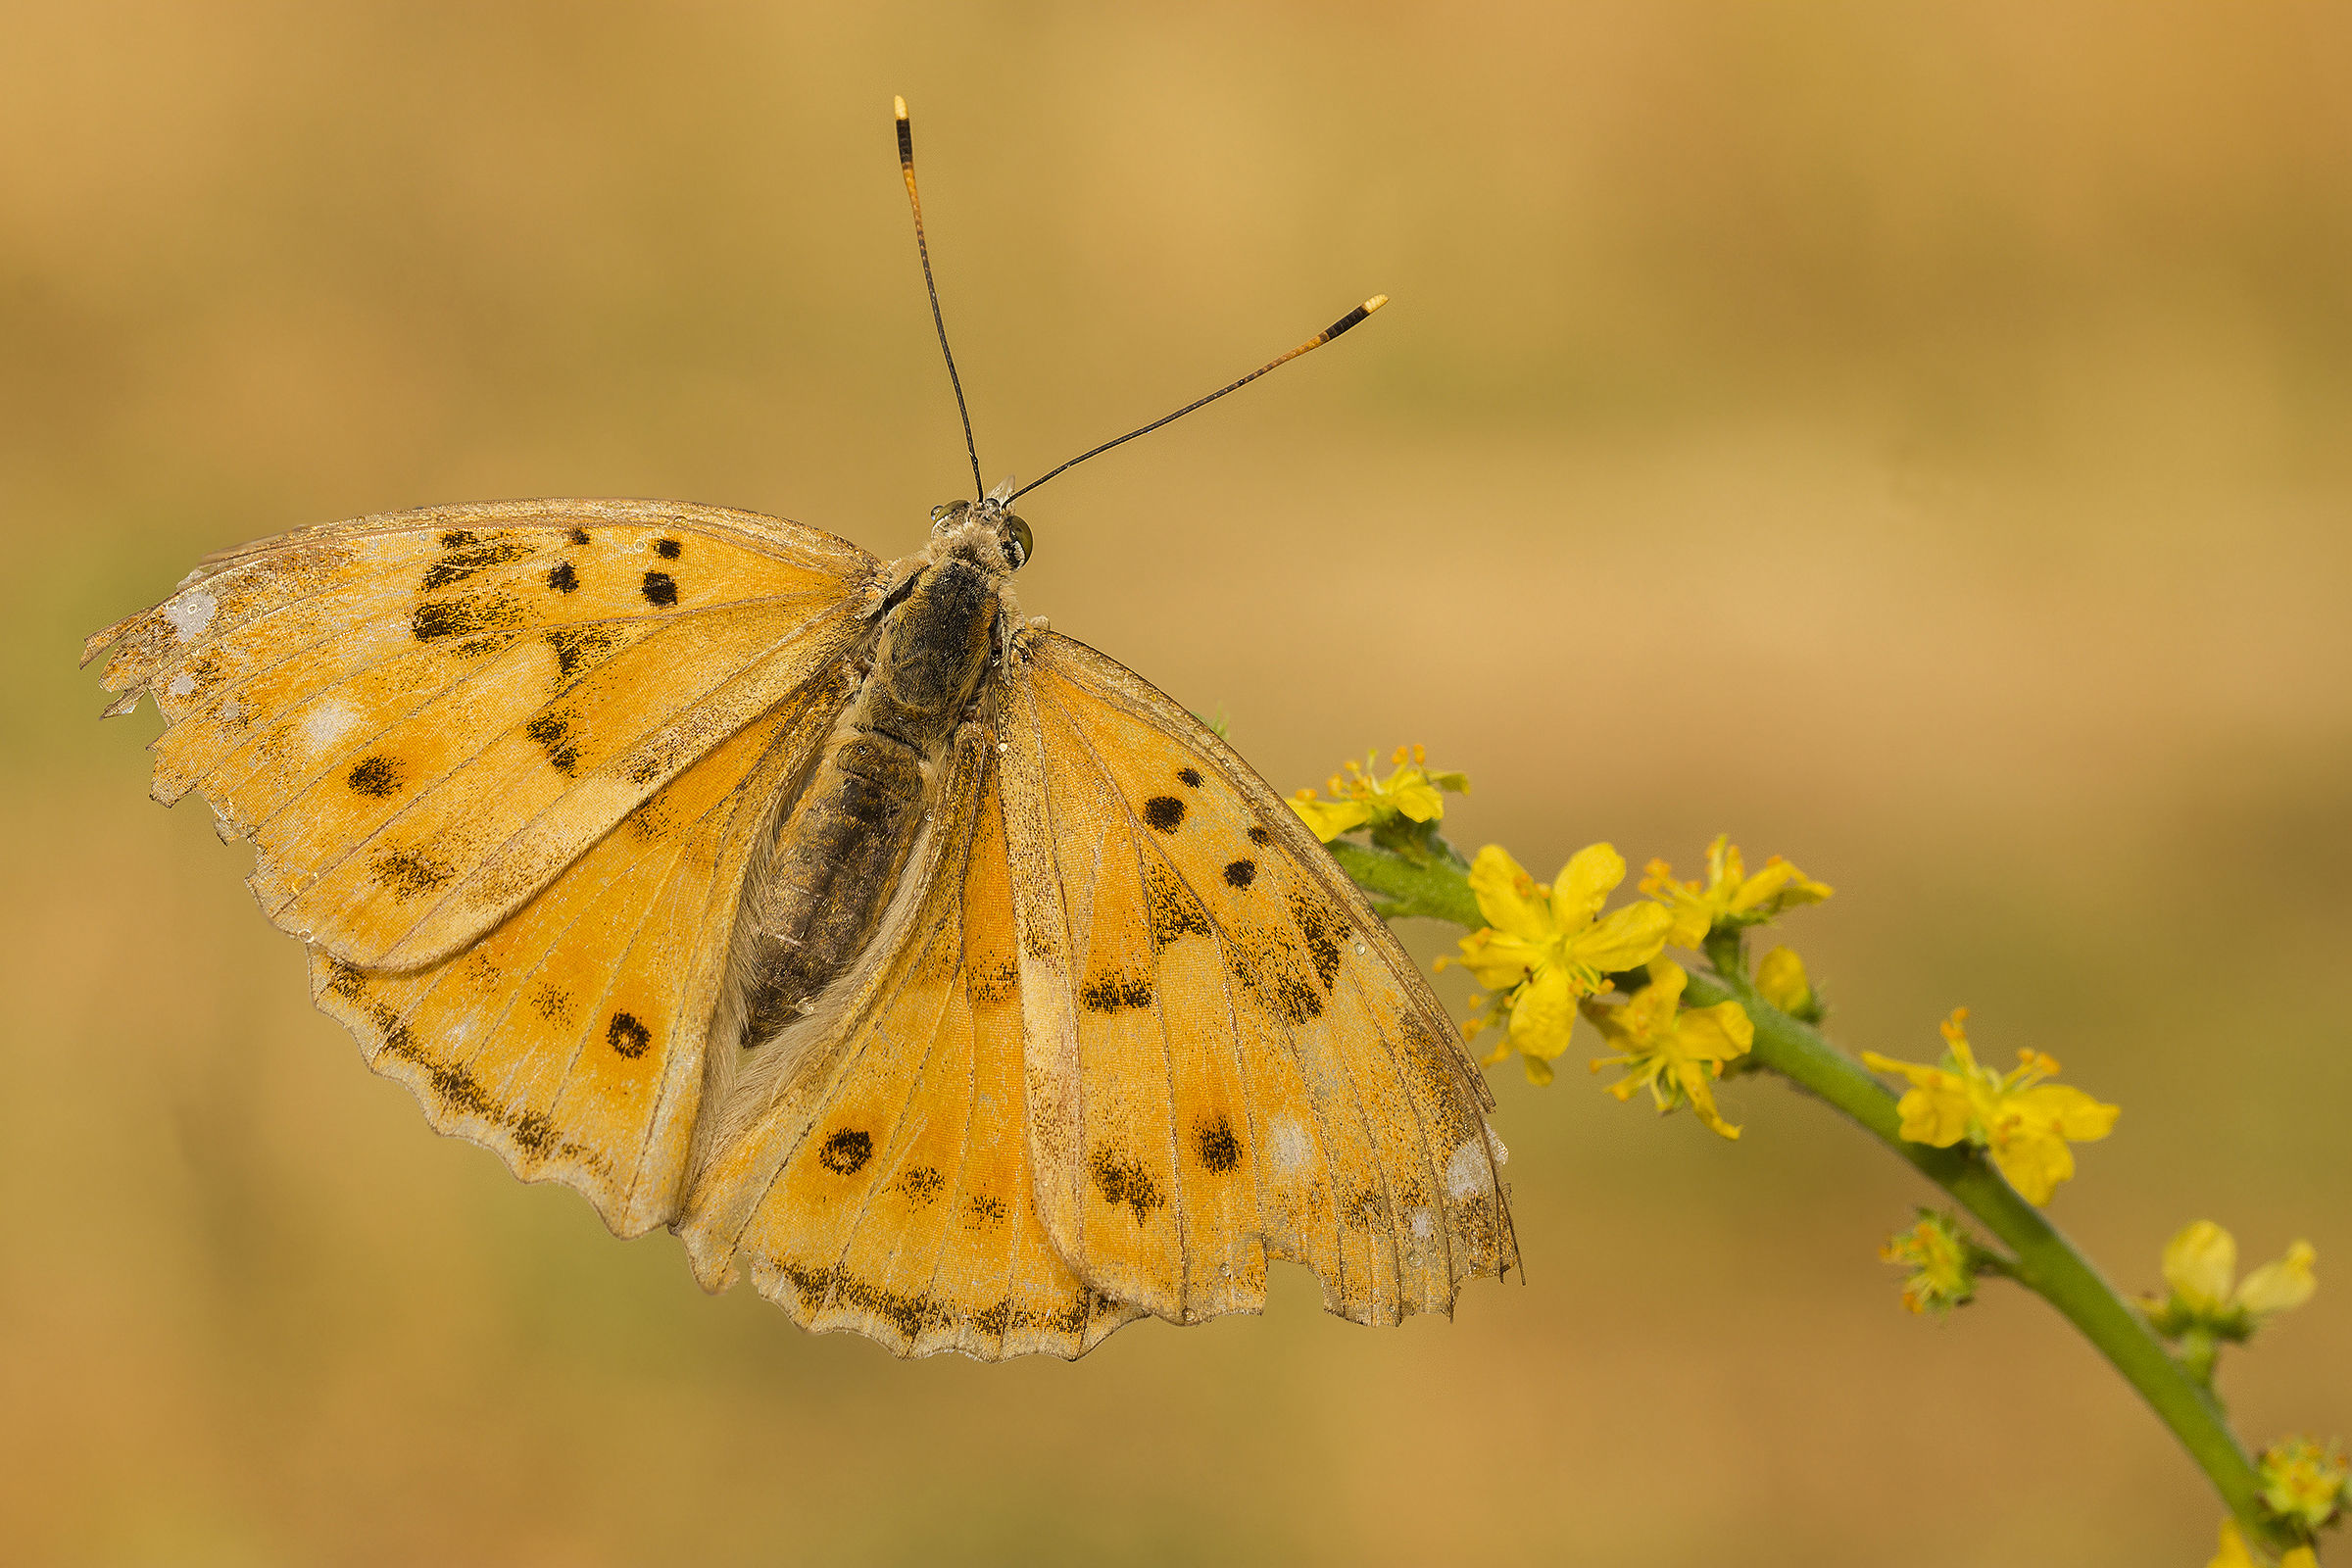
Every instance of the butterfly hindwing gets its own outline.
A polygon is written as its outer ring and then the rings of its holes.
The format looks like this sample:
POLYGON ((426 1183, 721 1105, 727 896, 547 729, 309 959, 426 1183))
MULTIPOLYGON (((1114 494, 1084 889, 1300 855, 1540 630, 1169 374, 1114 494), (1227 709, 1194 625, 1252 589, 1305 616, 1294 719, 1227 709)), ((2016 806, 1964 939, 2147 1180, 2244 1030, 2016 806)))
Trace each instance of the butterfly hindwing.
POLYGON ((790 1056, 791 1073, 707 1163, 682 1230, 699 1277, 714 1290, 747 1265, 760 1290, 810 1330, 854 1329, 907 1356, 954 1349, 988 1361, 1036 1351, 1074 1357, 1143 1310, 1093 1288, 1061 1255, 1039 1219, 1026 1126, 1012 880, 1000 812, 997 756, 969 729, 947 764, 931 825, 908 867, 905 903, 827 1014, 762 1048, 790 1056))
POLYGON ((260 852, 251 884, 272 920, 348 964, 415 968, 459 951, 487 932, 670 779, 835 662, 864 635, 881 569, 869 555, 816 530, 744 514, 673 503, 539 501, 435 509, 301 531, 214 559, 161 605, 92 638, 88 653, 117 644, 106 684, 129 701, 151 692, 169 724, 157 744, 156 795, 168 803, 193 789, 260 852))
POLYGON ((350 1026, 371 1065, 414 1090, 436 1128, 496 1150, 522 1178, 562 1180, 587 1196, 616 1234, 634 1235, 674 1218, 703 1081, 706 1033, 725 974, 728 941, 747 864, 777 800, 807 768, 849 695, 847 681, 837 672, 812 682, 665 784, 478 943, 433 965, 409 972, 368 971, 313 949, 313 990, 321 1008, 350 1026))
POLYGON ((1300 1261, 1322 1279, 1328 1308, 1361 1322, 1394 1322, 1414 1311, 1448 1311, 1462 1278, 1500 1272, 1517 1262, 1482 1080, 1411 961, 1290 808, 1201 724, 1132 673, 1077 642, 1050 633, 1030 636, 1003 679, 1004 805, 1019 924, 1032 1153, 1043 1220, 1064 1257, 1097 1289, 1180 1323, 1262 1305, 1266 1255, 1300 1261))

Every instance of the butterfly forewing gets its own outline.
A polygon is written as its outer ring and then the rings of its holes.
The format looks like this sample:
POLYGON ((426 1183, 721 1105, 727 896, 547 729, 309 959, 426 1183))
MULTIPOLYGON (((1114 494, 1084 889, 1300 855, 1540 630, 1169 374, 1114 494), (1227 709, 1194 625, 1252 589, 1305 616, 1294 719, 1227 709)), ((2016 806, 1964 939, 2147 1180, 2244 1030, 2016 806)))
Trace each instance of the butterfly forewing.
POLYGON ((1321 1277, 1330 1308, 1363 1322, 1448 1309, 1460 1280, 1516 1263, 1482 1082, 1409 959, 1281 800, 1196 719, 1128 671, 1065 637, 1036 636, 1004 679, 1005 820, 1018 876, 1033 1153, 1043 1217, 1058 1248, 1098 1289, 1179 1322, 1263 1303, 1263 1251, 1304 1263, 1321 1277))
POLYGON ((258 843, 254 889, 273 920, 349 963, 415 967, 458 950, 486 933, 670 778, 836 662, 863 635, 880 569, 868 555, 819 532, 743 514, 664 503, 549 501, 440 509, 306 531, 219 558, 162 605, 92 639, 92 650, 120 639, 106 684, 131 697, 151 691, 171 726, 157 744, 159 798, 199 791, 227 827, 258 843))
POLYGON ((806 768, 848 697, 848 682, 838 673, 810 684, 662 788, 478 944, 430 967, 411 972, 367 971, 313 949, 314 993, 322 1008, 351 1027, 370 1064, 414 1090, 436 1127, 495 1149, 523 1179, 558 1179, 585 1194, 615 1232, 629 1236, 673 1219, 700 1099, 708 1029, 724 978, 729 935, 747 864, 778 798, 806 768))

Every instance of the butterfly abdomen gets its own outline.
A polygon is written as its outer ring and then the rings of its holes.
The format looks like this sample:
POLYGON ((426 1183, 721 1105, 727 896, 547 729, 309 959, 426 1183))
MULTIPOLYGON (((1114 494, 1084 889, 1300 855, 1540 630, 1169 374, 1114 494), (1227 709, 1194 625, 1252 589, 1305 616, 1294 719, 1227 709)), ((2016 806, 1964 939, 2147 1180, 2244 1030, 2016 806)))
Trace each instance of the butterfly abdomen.
POLYGON ((747 891, 741 950, 749 977, 741 1045, 756 1047, 809 1010, 816 994, 851 967, 872 943, 920 829, 933 771, 966 713, 997 636, 1004 572, 972 553, 949 548, 924 565, 883 621, 871 667, 801 796, 780 816, 765 876, 747 891))

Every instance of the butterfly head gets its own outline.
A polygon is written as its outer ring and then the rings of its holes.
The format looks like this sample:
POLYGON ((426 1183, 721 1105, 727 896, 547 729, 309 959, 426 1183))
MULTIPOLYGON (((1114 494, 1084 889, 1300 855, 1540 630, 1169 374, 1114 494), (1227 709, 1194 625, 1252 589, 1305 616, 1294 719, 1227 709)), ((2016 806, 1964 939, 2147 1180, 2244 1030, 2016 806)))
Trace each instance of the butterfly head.
POLYGON ((1034 551, 1033 533, 1024 519, 1010 511, 1005 501, 1011 482, 1007 480, 980 502, 958 501, 936 506, 931 513, 934 537, 942 540, 959 532, 993 539, 1008 569, 1017 571, 1034 551))

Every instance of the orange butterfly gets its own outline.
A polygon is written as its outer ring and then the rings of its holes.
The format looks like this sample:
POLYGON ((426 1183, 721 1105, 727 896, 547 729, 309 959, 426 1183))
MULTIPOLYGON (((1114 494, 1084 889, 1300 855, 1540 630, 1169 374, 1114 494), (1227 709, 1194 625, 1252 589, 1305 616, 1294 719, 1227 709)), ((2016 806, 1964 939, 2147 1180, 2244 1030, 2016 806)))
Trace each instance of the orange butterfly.
MULTIPOLYGON (((435 1127, 496 1150, 519 1177, 574 1186, 623 1237, 665 1224, 683 1236, 698 1281, 716 1292, 745 1270, 805 1328, 858 1330, 902 1354, 1077 1354, 1146 1313, 1184 1323, 1263 1306, 1267 1258, 1296 1259, 1320 1277, 1328 1309, 1364 1323, 1449 1309, 1461 1280, 1517 1263, 1484 1083, 1413 963, 1292 809, 1215 735, 1137 675, 1020 613, 1010 579, 1033 546, 1004 487, 937 510, 928 547, 892 564, 818 530, 755 514, 670 502, 536 500, 428 509, 293 532, 210 559, 162 604, 92 636, 119 714, 150 693, 165 717, 153 793, 168 805, 193 790, 259 854, 250 884, 272 921, 310 945, 316 1001, 352 1029, 372 1067, 411 1086, 435 1127)), ((911 145, 902 101, 899 148, 912 198, 911 145)), ((1377 299, 1291 356, 1351 327, 1377 299)))

